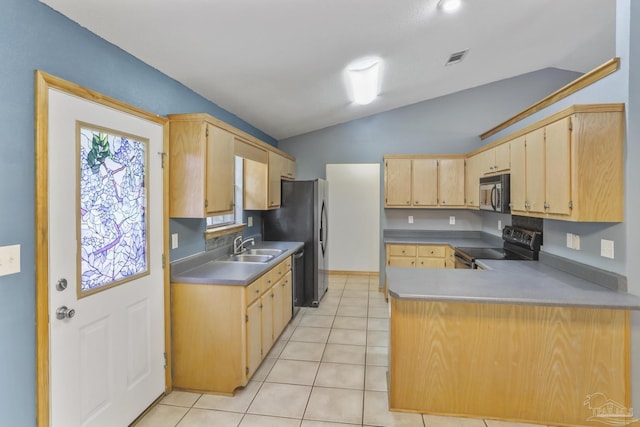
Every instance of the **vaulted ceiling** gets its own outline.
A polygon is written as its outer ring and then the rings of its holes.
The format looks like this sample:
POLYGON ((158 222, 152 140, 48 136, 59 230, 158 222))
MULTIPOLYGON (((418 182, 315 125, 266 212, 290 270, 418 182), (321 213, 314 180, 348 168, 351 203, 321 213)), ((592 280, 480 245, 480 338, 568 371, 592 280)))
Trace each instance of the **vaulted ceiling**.
POLYGON ((277 139, 281 139, 544 68, 552 67, 585 73, 615 56, 615 0, 463 0, 462 9, 451 15, 438 8, 438 0, 54 0, 40 0, 86 28, 171 77, 277 139), (384 61, 380 96, 371 104, 363 106, 351 103, 346 86, 345 69, 353 60, 370 55, 380 56, 384 61), (450 53, 470 49, 464 61, 456 65, 444 66, 450 53))

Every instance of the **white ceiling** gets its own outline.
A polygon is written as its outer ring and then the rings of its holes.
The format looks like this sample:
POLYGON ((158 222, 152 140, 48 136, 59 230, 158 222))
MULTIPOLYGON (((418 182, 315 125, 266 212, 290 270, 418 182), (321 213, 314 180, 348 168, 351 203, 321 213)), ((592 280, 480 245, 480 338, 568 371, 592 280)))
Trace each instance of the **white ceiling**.
POLYGON ((463 0, 463 8, 457 14, 446 14, 437 7, 436 0, 57 0, 41 1, 277 139, 281 139, 484 84, 549 67, 586 72, 615 56, 615 0, 463 0), (352 104, 345 88, 344 69, 352 60, 369 55, 378 55, 385 61, 380 97, 367 107, 352 104), (450 53, 470 48, 462 64, 444 67, 450 53))

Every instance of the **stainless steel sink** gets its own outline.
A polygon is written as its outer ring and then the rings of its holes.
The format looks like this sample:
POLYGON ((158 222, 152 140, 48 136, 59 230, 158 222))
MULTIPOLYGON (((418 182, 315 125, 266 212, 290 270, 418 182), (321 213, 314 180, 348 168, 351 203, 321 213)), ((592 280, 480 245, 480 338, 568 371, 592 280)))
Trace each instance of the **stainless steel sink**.
POLYGON ((237 262, 244 262, 265 263, 269 261, 274 257, 272 255, 268 255, 262 254, 264 255, 254 254, 240 254, 236 255, 232 255, 227 260, 237 262))
POLYGON ((276 256, 280 255, 283 251, 284 250, 274 249, 262 248, 259 248, 255 249, 250 249, 246 251, 246 254, 253 255, 265 255, 276 256))

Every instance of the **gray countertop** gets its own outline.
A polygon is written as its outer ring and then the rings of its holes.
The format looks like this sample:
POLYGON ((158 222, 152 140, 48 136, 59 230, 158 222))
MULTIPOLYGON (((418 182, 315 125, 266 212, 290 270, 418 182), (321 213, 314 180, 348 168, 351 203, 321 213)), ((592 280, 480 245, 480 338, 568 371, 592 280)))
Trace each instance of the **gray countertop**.
POLYGON ((282 249, 283 253, 266 263, 252 263, 224 261, 224 257, 215 259, 215 253, 203 252, 181 260, 171 263, 171 282, 202 284, 214 284, 246 286, 255 280, 289 256, 304 246, 303 242, 280 242, 262 241, 254 247, 257 248, 282 249))
POLYGON ((383 238, 385 244, 389 243, 394 244, 436 244, 449 245, 453 247, 497 247, 501 248, 503 244, 501 237, 478 231, 438 231, 416 230, 385 230, 383 238))
MULTIPOLYGON (((477 263, 486 270, 454 269, 430 269, 387 267, 386 270, 389 293, 393 298, 414 300, 483 303, 560 306, 640 310, 640 297, 623 291, 607 288, 584 278, 601 278, 601 272, 588 266, 583 266, 590 274, 571 274, 542 262, 535 261, 479 260, 477 263)), ((500 247, 491 235, 480 232, 429 232, 385 231, 384 239, 385 243, 429 244, 448 244, 454 247, 500 247)), ((541 252, 541 259, 549 259, 557 263, 550 254, 543 257, 541 252)), ((572 267, 576 272, 580 272, 580 268, 572 267)))
POLYGON ((386 268, 390 296, 400 299, 459 302, 583 307, 640 310, 640 297, 624 292, 609 289, 535 261, 481 260, 481 266, 487 270, 453 269, 386 268))

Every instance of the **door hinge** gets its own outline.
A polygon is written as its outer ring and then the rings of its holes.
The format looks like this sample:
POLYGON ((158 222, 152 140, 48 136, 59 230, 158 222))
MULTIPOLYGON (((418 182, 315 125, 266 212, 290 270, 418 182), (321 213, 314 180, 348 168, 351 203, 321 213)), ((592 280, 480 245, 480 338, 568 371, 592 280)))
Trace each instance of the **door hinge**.
POLYGON ((162 255, 162 268, 164 269, 166 266, 166 257, 164 253, 162 255))
POLYGON ((245 370, 247 376, 249 373, 249 367, 247 366, 245 370))
POLYGON ((245 315, 245 322, 247 322, 248 324, 249 319, 248 315, 245 315))
POLYGON ((209 129, 207 125, 205 132, 205 136, 208 137, 209 135, 209 129))
POLYGON ((165 159, 167 155, 167 153, 165 152, 158 152, 158 153, 161 157, 161 168, 164 168, 165 166, 165 159))
POLYGON ((205 208, 209 207, 208 206, 208 200, 205 200, 204 203, 205 208))
POLYGON ((569 120, 568 126, 568 130, 571 131, 573 130, 573 125, 571 120, 569 120))
POLYGON ((164 368, 166 369, 168 365, 167 362, 167 353, 165 353, 167 352, 163 353, 164 359, 164 368))
POLYGON ((569 201, 568 205, 569 209, 572 209, 573 207, 573 202, 571 201, 569 201))

